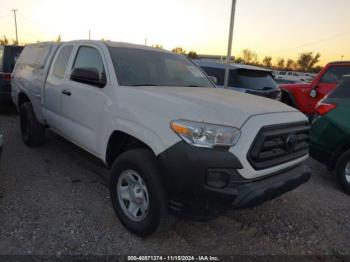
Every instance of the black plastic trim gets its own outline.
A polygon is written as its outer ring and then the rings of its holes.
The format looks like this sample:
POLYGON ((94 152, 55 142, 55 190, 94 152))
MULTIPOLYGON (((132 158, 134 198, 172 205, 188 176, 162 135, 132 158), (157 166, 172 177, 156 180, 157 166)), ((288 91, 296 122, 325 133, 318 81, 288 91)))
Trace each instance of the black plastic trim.
POLYGON ((301 121, 299 122, 266 126, 262 127, 259 131, 252 144, 246 156, 249 162, 255 170, 261 170, 266 169, 271 167, 289 162, 307 155, 309 142, 305 142, 304 145, 300 143, 298 145, 300 149, 295 150, 286 155, 282 155, 281 157, 275 158, 261 162, 254 161, 254 156, 258 157, 256 156, 262 151, 260 151, 265 141, 265 138, 277 135, 277 136, 281 136, 291 134, 302 131, 309 130, 309 123, 305 121, 301 121), (268 133, 265 136, 264 133, 268 133))

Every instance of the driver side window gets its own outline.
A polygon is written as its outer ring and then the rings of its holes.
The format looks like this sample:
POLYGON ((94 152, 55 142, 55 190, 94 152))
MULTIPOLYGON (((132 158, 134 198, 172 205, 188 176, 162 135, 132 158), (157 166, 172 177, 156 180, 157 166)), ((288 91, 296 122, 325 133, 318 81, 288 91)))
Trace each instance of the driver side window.
POLYGON ((96 86, 94 82, 98 81, 105 82, 106 80, 106 74, 102 58, 98 50, 95 48, 87 46, 81 46, 78 50, 74 63, 72 70, 72 72, 80 72, 81 76, 86 78, 85 81, 77 81, 79 80, 83 80, 85 79, 74 78, 72 73, 71 79, 74 81, 83 82, 88 84, 96 86), (91 80, 91 82, 88 81, 91 80))

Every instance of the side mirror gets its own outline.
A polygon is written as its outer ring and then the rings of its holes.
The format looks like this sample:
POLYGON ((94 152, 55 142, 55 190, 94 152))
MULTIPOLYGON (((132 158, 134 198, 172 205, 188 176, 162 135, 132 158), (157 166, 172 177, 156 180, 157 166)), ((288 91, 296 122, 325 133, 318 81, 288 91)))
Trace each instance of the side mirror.
POLYGON ((209 79, 215 84, 219 83, 218 82, 217 78, 213 76, 209 76, 209 79))
POLYGON ((96 68, 75 68, 72 73, 71 76, 71 80, 76 81, 82 83, 88 84, 99 87, 103 88, 106 84, 106 81, 105 76, 102 75, 101 78, 98 71, 96 68))
POLYGON ((318 93, 317 94, 317 90, 314 88, 310 91, 309 96, 312 98, 316 98, 318 93))

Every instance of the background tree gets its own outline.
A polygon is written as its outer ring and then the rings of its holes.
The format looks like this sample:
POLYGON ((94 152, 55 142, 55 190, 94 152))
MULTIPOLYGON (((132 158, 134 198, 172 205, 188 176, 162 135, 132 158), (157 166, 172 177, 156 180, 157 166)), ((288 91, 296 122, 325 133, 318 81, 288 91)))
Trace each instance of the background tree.
POLYGON ((55 41, 57 43, 61 43, 61 35, 58 35, 58 36, 55 41))
POLYGON ((257 54, 253 51, 249 49, 244 49, 242 52, 243 59, 244 63, 248 64, 255 63, 256 63, 258 58, 257 54))
POLYGON ((177 47, 173 49, 172 48, 172 52, 174 52, 178 54, 186 55, 186 53, 185 49, 184 49, 181 47, 177 47))
POLYGON ((279 69, 283 69, 285 66, 285 62, 284 58, 277 58, 277 64, 276 65, 279 69))
POLYGON ((160 44, 156 44, 151 46, 154 48, 163 49, 163 46, 160 44))
POLYGON ((286 63, 286 68, 289 70, 295 70, 296 68, 296 62, 294 60, 290 59, 288 59, 286 63))
POLYGON ((9 42, 5 35, 4 35, 2 39, 0 39, 0 45, 8 45, 9 42))
POLYGON ((197 59, 198 57, 197 53, 194 51, 189 51, 187 55, 187 57, 191 58, 192 59, 197 59))
POLYGON ((301 71, 311 71, 314 66, 318 63, 321 56, 320 53, 315 53, 317 54, 313 55, 313 52, 303 52, 305 53, 301 53, 298 58, 297 63, 301 71))
POLYGON ((234 57, 234 62, 238 64, 244 63, 244 62, 243 58, 239 57, 235 58, 234 57))
POLYGON ((264 66, 268 67, 269 68, 273 67, 272 66, 272 57, 270 56, 266 56, 263 60, 262 62, 264 66))

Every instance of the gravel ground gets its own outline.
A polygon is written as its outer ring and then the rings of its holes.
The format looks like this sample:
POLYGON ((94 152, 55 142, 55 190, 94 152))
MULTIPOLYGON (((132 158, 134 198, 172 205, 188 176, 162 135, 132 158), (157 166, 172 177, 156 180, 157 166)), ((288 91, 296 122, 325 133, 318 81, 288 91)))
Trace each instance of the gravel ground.
POLYGON ((251 210, 231 211, 224 217, 205 223, 179 220, 171 231, 160 235, 142 239, 129 234, 118 221, 111 206, 106 182, 108 171, 94 164, 84 152, 55 134, 48 132, 47 142, 43 147, 32 149, 24 146, 21 140, 18 125, 18 117, 14 114, 0 115, 0 128, 5 136, 5 146, 2 158, 1 173, 4 191, 0 201, 0 255, 19 255, 31 254, 40 255, 78 255, 93 254, 97 255, 158 254, 204 254, 223 255, 227 254, 252 255, 299 255, 303 254, 326 255, 338 261, 340 255, 350 255, 350 198, 339 189, 334 176, 322 166, 310 159, 306 163, 312 170, 313 176, 310 182, 283 196, 251 210))

